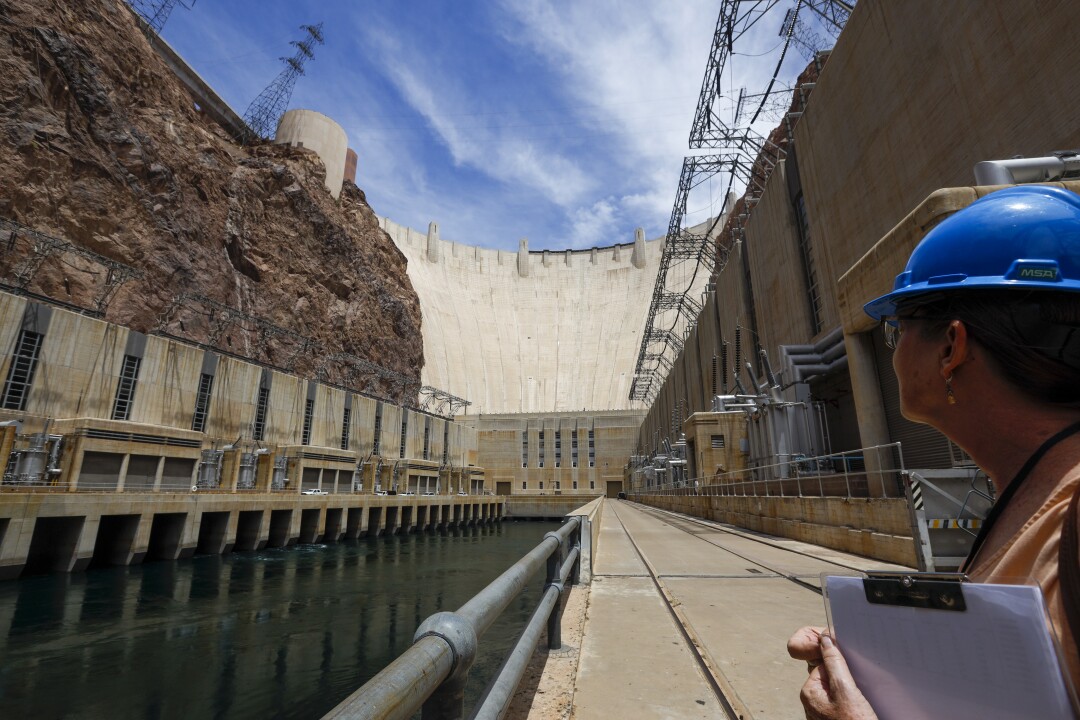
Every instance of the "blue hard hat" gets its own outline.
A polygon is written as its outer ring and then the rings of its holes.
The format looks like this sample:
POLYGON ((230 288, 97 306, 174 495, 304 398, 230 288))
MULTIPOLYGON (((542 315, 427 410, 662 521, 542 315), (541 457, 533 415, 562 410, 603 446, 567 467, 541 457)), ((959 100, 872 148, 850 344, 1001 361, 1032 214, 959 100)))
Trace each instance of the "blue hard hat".
POLYGON ((1041 185, 1023 185, 992 192, 944 220, 929 232, 912 253, 904 272, 896 277, 893 291, 866 304, 864 311, 876 320, 894 314, 899 303, 923 295, 960 290, 1015 289, 1080 292, 1080 196, 1063 188, 1041 185))

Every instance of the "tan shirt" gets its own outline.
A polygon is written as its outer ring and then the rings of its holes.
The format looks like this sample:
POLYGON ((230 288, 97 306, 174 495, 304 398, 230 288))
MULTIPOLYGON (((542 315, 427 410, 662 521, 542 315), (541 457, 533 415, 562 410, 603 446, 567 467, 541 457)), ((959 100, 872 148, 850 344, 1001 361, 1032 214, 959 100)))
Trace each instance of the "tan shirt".
POLYGON ((1045 597, 1054 631, 1064 654, 1069 673, 1076 688, 1080 693, 1080 655, 1066 616, 1059 581, 1059 549, 1062 528, 1072 496, 1080 487, 1080 462, 1068 469, 1067 456, 1054 452, 1055 458, 1046 457, 1025 482, 1023 490, 1040 491, 1036 494, 1047 499, 1023 522, 1023 515, 1031 510, 1034 493, 1021 492, 1003 513, 968 574, 973 581, 993 583, 1022 583, 1030 578, 1038 582, 1045 597), (1065 471, 1055 483, 1050 470, 1065 471), (1003 537, 999 530, 1013 533, 1003 537), (1021 502, 1021 494, 1028 496, 1021 502))

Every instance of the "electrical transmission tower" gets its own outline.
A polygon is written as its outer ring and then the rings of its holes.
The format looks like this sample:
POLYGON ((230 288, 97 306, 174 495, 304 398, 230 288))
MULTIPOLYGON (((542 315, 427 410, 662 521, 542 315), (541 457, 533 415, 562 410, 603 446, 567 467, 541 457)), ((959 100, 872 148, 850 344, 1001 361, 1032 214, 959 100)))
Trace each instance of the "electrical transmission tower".
POLYGON ((194 4, 195 0, 147 0, 127 0, 130 6, 147 24, 156 34, 160 35, 174 7, 178 4, 186 9, 190 9, 194 4))
POLYGON ((630 400, 651 403, 656 397, 696 321, 702 305, 692 296, 696 279, 717 274, 727 261, 727 248, 717 244, 716 236, 733 204, 732 190, 737 183, 745 187, 746 213, 760 197, 774 166, 784 158, 786 146, 782 140, 772 141, 752 128, 760 116, 788 120, 802 112, 790 113, 793 92, 806 103, 802 85, 795 88, 776 82, 788 50, 792 44, 813 56, 824 47, 818 28, 834 39, 843 28, 852 11, 855 0, 722 0, 721 6, 689 138, 690 149, 709 149, 716 153, 685 158, 630 392, 630 400), (750 94, 741 89, 730 122, 726 118, 722 81, 726 65, 741 37, 755 27, 773 8, 788 5, 779 32, 785 39, 771 80, 763 92, 750 94), (688 194, 705 180, 726 175, 725 209, 704 232, 695 232, 685 227, 688 194), (812 14, 813 29, 799 14, 812 14))
POLYGON ((304 67, 307 61, 313 58, 315 44, 323 44, 322 22, 317 25, 301 25, 307 36, 303 40, 289 42, 296 48, 296 53, 290 58, 280 58, 286 66, 270 85, 261 92, 246 110, 243 119, 254 133, 264 139, 271 139, 276 131, 278 122, 287 109, 297 78, 304 73, 304 67))
MULTIPOLYGON (((827 48, 827 44, 817 32, 799 16, 799 6, 787 9, 779 34, 781 36, 788 34, 807 60, 813 59, 817 53, 827 48)), ((829 44, 833 43, 846 23, 853 9, 853 5, 843 0, 803 0, 802 5, 817 15, 818 24, 830 37, 829 44)))

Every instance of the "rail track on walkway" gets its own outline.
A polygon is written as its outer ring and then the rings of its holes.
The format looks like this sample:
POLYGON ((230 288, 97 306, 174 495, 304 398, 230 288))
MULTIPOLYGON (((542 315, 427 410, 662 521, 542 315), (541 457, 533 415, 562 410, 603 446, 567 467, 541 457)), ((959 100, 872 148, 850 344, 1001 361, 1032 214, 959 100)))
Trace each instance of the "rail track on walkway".
MULTIPOLYGON (((634 503, 630 507, 696 539, 708 544, 738 560, 748 574, 738 579, 758 577, 784 578, 801 592, 821 594, 818 572, 845 573, 864 571, 869 564, 863 563, 861 567, 848 563, 835 552, 822 547, 820 553, 793 546, 793 541, 764 537, 754 532, 735 529, 724 525, 634 503)), ((691 622, 682 600, 664 579, 725 578, 737 579, 732 575, 688 575, 662 572, 658 565, 668 560, 662 556, 650 557, 649 541, 637 536, 620 513, 620 507, 625 514, 628 508, 619 501, 611 506, 630 543, 641 560, 683 639, 720 704, 733 719, 750 720, 754 717, 750 704, 739 697, 745 694, 725 672, 691 622)), ((783 648, 776 648, 778 656, 783 648)))

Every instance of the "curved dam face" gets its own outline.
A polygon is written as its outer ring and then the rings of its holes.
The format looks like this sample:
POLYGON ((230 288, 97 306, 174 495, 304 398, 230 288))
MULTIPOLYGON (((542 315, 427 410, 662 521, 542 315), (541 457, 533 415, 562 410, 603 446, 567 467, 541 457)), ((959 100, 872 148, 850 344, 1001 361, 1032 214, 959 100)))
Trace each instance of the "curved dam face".
POLYGON ((380 217, 380 223, 408 259, 408 275, 420 299, 425 363, 421 381, 471 401, 469 414, 575 412, 630 409, 628 397, 648 309, 665 240, 646 241, 640 232, 633 243, 589 250, 529 252, 523 239, 517 254, 442 241, 434 222, 425 235, 380 217))

